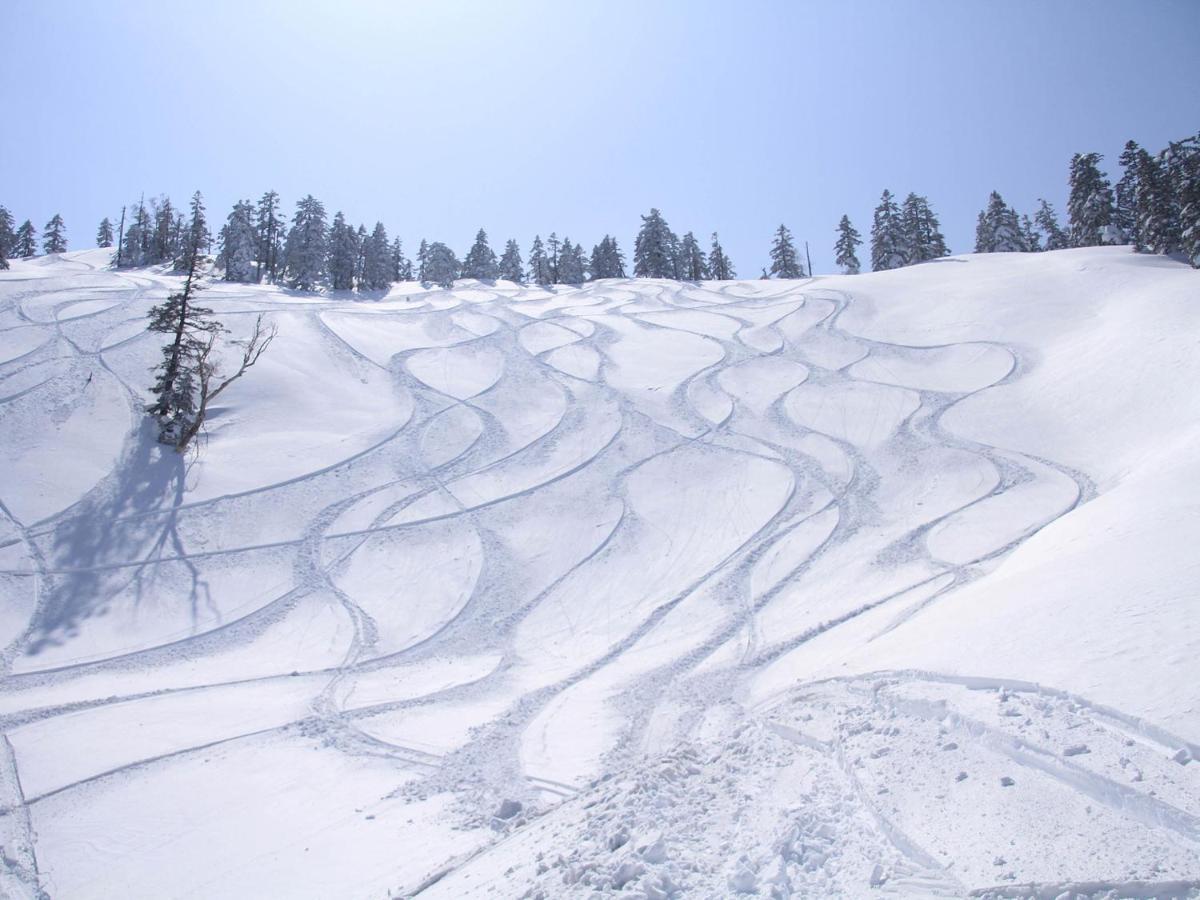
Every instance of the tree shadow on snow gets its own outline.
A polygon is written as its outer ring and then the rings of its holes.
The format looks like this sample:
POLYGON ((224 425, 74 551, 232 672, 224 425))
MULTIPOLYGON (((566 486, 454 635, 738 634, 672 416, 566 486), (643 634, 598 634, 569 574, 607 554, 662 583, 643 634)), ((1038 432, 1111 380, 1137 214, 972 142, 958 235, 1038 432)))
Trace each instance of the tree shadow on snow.
POLYGON ((180 592, 177 573, 161 573, 162 566, 182 567, 193 622, 197 621, 202 602, 212 610, 207 584, 187 556, 178 532, 178 508, 182 503, 189 464, 186 456, 158 443, 156 424, 148 418, 128 439, 123 457, 111 473, 81 501, 62 514, 55 527, 47 562, 53 574, 48 578, 41 603, 27 638, 26 652, 33 656, 52 646, 62 646, 78 635, 81 624, 93 616, 104 615, 118 598, 126 606, 131 598, 134 612, 145 602, 173 602, 180 592), (176 561, 166 564, 160 562, 164 556, 176 561))

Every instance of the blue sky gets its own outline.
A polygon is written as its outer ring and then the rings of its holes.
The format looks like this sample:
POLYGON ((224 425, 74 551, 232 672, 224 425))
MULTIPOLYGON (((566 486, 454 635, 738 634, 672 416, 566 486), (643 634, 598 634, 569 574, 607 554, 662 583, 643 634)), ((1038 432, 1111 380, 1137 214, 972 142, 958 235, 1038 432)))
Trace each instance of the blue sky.
POLYGON ((0 203, 40 227, 56 211, 64 215, 72 248, 93 244, 97 222, 143 192, 182 201, 199 187, 216 226, 236 199, 276 188, 289 209, 306 192, 370 227, 378 218, 412 250, 422 236, 465 251, 479 226, 487 228, 494 247, 515 236, 526 251, 534 233, 567 235, 589 247, 610 231, 629 256, 640 213, 657 205, 677 232, 719 232, 742 277, 757 276, 780 221, 811 243, 816 271, 831 271, 835 224, 845 212, 865 236, 881 189, 929 195, 953 251, 971 250, 975 216, 993 188, 1023 212, 1044 195, 1062 209, 1068 160, 1075 151, 1101 151, 1115 181, 1117 155, 1128 137, 1153 150, 1200 129, 1200 2, 1185 0, 1122 2, 708 2, 693 0, 354 2, 75 2, 11 4, 0 32, 0 75, 6 88, 0 115, 0 203))

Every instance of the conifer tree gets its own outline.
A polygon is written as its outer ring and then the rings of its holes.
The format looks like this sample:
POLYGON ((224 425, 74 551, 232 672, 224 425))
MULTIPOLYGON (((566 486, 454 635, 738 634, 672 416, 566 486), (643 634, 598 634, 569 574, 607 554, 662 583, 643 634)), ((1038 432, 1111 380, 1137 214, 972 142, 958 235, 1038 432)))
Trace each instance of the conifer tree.
POLYGON ((398 282, 412 281, 414 277, 412 262, 404 256, 401 240, 397 238, 393 241, 391 252, 392 280, 398 282))
POLYGON ((903 250, 907 265, 943 257, 949 254, 937 218, 925 197, 910 193, 907 197, 901 209, 901 228, 903 235, 903 250))
POLYGON ((1134 234, 1133 247, 1135 251, 1148 250, 1155 253, 1175 253, 1180 247, 1180 223, 1179 210, 1167 166, 1168 150, 1156 158, 1143 150, 1136 161, 1136 181, 1134 205, 1134 234))
POLYGON ((1021 218, 1021 228, 1022 238, 1027 252, 1040 252, 1043 248, 1041 245, 1040 236, 1033 224, 1028 215, 1023 214, 1021 218))
POLYGON ((141 266, 147 263, 146 253, 150 243, 152 228, 151 220, 143 201, 139 200, 138 204, 133 209, 133 214, 129 226, 124 235, 122 242, 123 246, 121 263, 123 267, 141 266))
POLYGON ((1138 233, 1137 201, 1139 174, 1144 165, 1143 158, 1149 156, 1134 140, 1128 140, 1118 160, 1124 171, 1116 186, 1115 197, 1114 222, 1120 230, 1125 240, 1133 245, 1135 250, 1141 249, 1141 240, 1138 233))
POLYGON ((524 279, 523 263, 518 244, 514 239, 509 239, 506 243, 504 252, 499 262, 499 278, 516 283, 522 283, 524 279))
POLYGON ((1163 153, 1162 163, 1170 189, 1171 203, 1175 213, 1175 230, 1178 235, 1178 247, 1193 267, 1200 268, 1200 134, 1178 141, 1173 141, 1163 153))
POLYGON ((55 214, 45 227, 43 237, 43 249, 46 254, 53 254, 65 252, 67 245, 65 233, 65 226, 61 215, 55 214))
POLYGON ((15 251, 16 237, 14 230, 14 220, 10 212, 7 208, 0 206, 0 270, 9 269, 9 259, 15 251))
POLYGON ((176 211, 167 196, 151 200, 151 209, 154 223, 149 255, 144 262, 158 263, 168 260, 174 260, 178 257, 180 232, 176 225, 176 211))
POLYGON ((560 278, 559 267, 562 248, 561 243, 555 232, 551 232, 546 244, 547 256, 547 262, 549 269, 552 284, 560 283, 560 278))
POLYGON ((256 281, 257 230, 255 224, 255 208, 250 200, 242 200, 235 204, 220 232, 220 261, 225 271, 224 280, 232 282, 247 283, 256 281))
POLYGON ((297 208, 285 247, 285 272, 290 288, 308 291, 316 290, 324 281, 326 276, 328 237, 326 223, 326 214, 323 204, 308 194, 304 199, 297 202, 297 208))
POLYGON ((354 235, 355 264, 354 269, 354 283, 356 288, 361 290, 365 279, 366 249, 369 237, 364 225, 360 224, 354 235))
POLYGON ((417 280, 422 283, 426 283, 430 280, 428 276, 428 254, 429 246, 426 240, 422 239, 419 246, 417 255, 418 271, 418 275, 417 280))
POLYGON ((111 247, 113 243, 113 227, 111 221, 106 217, 104 217, 98 227, 97 234, 97 247, 102 249, 111 247))
POLYGON ((1070 190, 1068 204, 1069 234, 1072 247, 1088 247, 1117 242, 1120 238, 1114 225, 1115 205, 1110 183, 1098 166, 1102 156, 1096 153, 1077 154, 1072 159, 1070 169, 1070 190))
POLYGON ((460 263, 451 249, 446 245, 440 242, 433 242, 427 248, 426 271, 427 280, 447 289, 453 287, 455 279, 459 277, 460 263))
POLYGON ((208 227, 201 192, 195 191, 189 204, 190 214, 190 222, 185 226, 182 221, 182 214, 176 218, 180 220, 180 227, 176 230, 179 236, 174 240, 179 254, 174 262, 174 270, 178 272, 185 271, 190 264, 193 255, 203 258, 211 247, 211 239, 208 227))
POLYGON ((549 259, 547 255, 540 235, 536 235, 531 247, 529 262, 529 271, 528 275, 530 282, 543 286, 547 286, 553 283, 553 276, 550 268, 549 259))
POLYGON ((158 420, 160 442, 173 445, 177 451, 183 452, 203 426, 209 404, 234 381, 255 364, 275 336, 274 328, 264 329, 262 315, 258 317, 250 339, 241 343, 243 354, 240 366, 234 374, 217 384, 217 367, 212 357, 217 339, 226 329, 212 317, 212 311, 194 304, 194 295, 200 288, 200 264, 207 247, 208 235, 201 195, 197 191, 191 202, 191 221, 184 234, 181 250, 182 271, 185 275, 183 289, 150 310, 148 330, 167 335, 153 390, 155 400, 145 409, 158 420))
POLYGON ((856 254, 856 250, 862 243, 861 236, 852 225, 847 215, 843 215, 838 225, 838 237, 835 243, 835 262, 841 269, 844 274, 850 275, 859 274, 861 269, 861 264, 856 254))
POLYGON ((21 258, 29 258, 36 255, 36 247, 37 233, 31 222, 27 218, 17 230, 15 235, 14 252, 15 256, 21 258))
POLYGON ((678 249, 678 241, 658 209, 652 208, 649 214, 642 217, 642 224, 635 242, 634 261, 634 277, 667 278, 676 278, 678 249))
POLYGON ((1044 199, 1039 199, 1039 208, 1034 218, 1035 223, 1044 238, 1043 249, 1047 251, 1066 249, 1069 245, 1069 240, 1067 235, 1060 226, 1053 206, 1044 199))
POLYGON ((717 232, 713 232, 711 238, 709 261, 710 277, 714 280, 731 280, 736 278, 736 273, 733 265, 719 241, 717 232))
POLYGON ((282 254, 283 232, 279 195, 274 191, 266 191, 259 200, 256 210, 256 281, 276 282, 278 276, 282 254))
POLYGON ((776 231, 774 241, 770 251, 770 257, 772 261, 769 274, 775 278, 793 279, 805 277, 804 269, 798 260, 790 231, 782 223, 776 231))
POLYGON ((680 245, 682 266, 682 279, 690 281, 698 281, 705 280, 710 277, 709 264, 705 254, 698 243, 693 233, 689 231, 683 237, 680 245))
POLYGON ((989 197, 988 207, 980 214, 977 223, 975 253, 1006 252, 1024 252, 1027 248, 1019 218, 1016 212, 1005 203, 998 192, 992 191, 989 197))
POLYGON ((871 259, 873 272, 896 268, 905 265, 907 261, 904 251, 903 231, 900 210, 889 190, 884 190, 880 203, 874 211, 871 239, 871 259))
POLYGON ((595 280, 613 278, 625 278, 624 258, 615 239, 609 235, 605 235, 601 242, 593 248, 589 268, 590 279, 595 280))
POLYGON ((353 288, 357 258, 357 248, 353 228, 346 223, 343 212, 337 211, 329 231, 327 268, 331 290, 349 290, 353 288))
POLYGON ((558 270, 558 283, 567 284, 581 284, 586 280, 585 261, 582 247, 571 242, 569 238, 564 237, 560 250, 558 270))
POLYGON ((476 279, 484 281, 495 281, 499 276, 500 269, 494 252, 491 250, 485 230, 480 228, 476 236, 475 242, 463 261, 462 270, 462 277, 476 279))
POLYGON ((371 233, 363 242, 363 267, 362 278, 359 285, 359 290, 370 290, 374 291, 387 289, 394 280, 400 280, 394 277, 392 251, 383 222, 377 222, 371 233))

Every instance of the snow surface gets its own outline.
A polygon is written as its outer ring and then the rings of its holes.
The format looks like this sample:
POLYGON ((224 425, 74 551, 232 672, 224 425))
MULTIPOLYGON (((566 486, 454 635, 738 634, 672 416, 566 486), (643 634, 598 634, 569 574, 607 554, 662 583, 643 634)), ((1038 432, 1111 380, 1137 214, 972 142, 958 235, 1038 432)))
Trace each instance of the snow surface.
POLYGON ((453 292, 401 285, 377 302, 212 282, 203 297, 237 338, 264 312, 280 335, 260 364, 222 396, 199 454, 182 458, 156 445, 141 411, 158 351, 144 314, 180 282, 162 270, 111 271, 109 250, 14 262, 0 281, 0 896, 22 897, 728 897, 1200 897, 1200 273, 1165 258, 1104 249, 957 257, 887 273, 781 282, 608 281, 558 290, 464 281, 453 292))

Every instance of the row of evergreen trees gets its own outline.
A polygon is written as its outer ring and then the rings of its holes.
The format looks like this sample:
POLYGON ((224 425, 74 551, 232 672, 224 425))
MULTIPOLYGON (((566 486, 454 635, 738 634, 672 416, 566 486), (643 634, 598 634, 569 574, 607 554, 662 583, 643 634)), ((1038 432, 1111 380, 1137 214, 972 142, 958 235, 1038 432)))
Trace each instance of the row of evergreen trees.
MULTIPOLYGON (((278 282, 297 289, 383 290, 393 282, 415 280, 449 287, 456 278, 501 279, 547 285, 626 277, 625 258, 614 237, 607 235, 587 253, 582 245, 552 233, 545 242, 536 235, 526 262, 516 241, 509 239, 498 259, 483 228, 462 261, 445 243, 421 241, 415 265, 405 257, 400 239, 390 240, 381 222, 371 230, 350 225, 340 211, 329 224, 323 204, 310 195, 298 202, 289 227, 276 192, 268 191, 257 201, 237 202, 219 234, 219 261, 229 282, 278 282)), ((1152 154, 1130 140, 1119 158, 1124 172, 1114 191, 1096 153, 1075 154, 1070 165, 1067 228, 1060 227, 1054 207, 1042 199, 1033 218, 1019 214, 994 190, 977 219, 975 252, 1028 252, 1129 242, 1137 252, 1180 253, 1200 268, 1200 133, 1152 154)), ((915 264, 950 254, 928 199, 912 192, 901 203, 886 189, 874 213, 870 238, 870 264, 877 271, 915 264)), ((715 232, 706 253, 690 230, 679 238, 656 208, 643 217, 634 247, 633 276, 686 280, 731 279, 737 275, 715 232)), ((173 261, 182 267, 188 226, 167 197, 123 208, 116 233, 118 266, 139 266, 173 261)), ((9 212, 0 206, 0 268, 7 268, 7 258, 32 256, 36 252, 37 232, 28 219, 17 229, 9 212)), ((770 250, 771 267, 761 277, 798 278, 806 275, 789 230, 780 224, 770 250)), ((857 254, 863 240, 846 215, 837 226, 836 263, 844 273, 857 274, 862 267, 857 254)), ((42 248, 48 254, 66 250, 65 225, 57 214, 45 227, 42 248)), ((98 247, 113 246, 115 226, 105 217, 97 232, 98 247)), ((201 252, 208 252, 211 243, 206 224, 201 252)))

